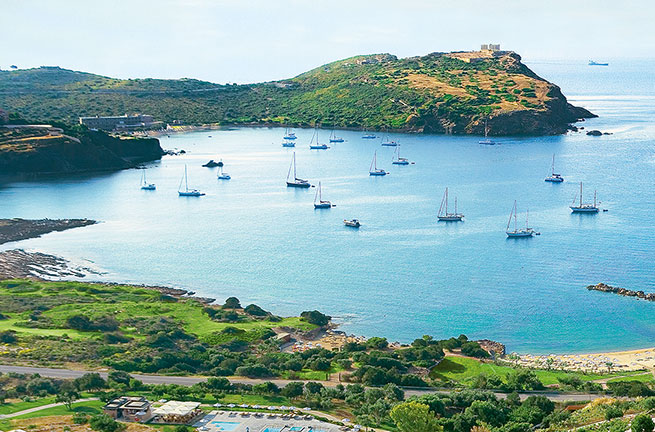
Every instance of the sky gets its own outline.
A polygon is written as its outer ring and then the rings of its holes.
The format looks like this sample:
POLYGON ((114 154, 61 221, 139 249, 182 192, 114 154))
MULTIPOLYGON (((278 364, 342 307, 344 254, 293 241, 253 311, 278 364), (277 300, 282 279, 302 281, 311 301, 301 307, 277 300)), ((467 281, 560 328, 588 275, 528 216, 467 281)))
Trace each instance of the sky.
POLYGON ((24 68, 53 65, 120 78, 195 78, 220 83, 230 82, 245 83, 288 78, 328 62, 360 54, 389 53, 402 57, 421 55, 437 51, 477 50, 481 43, 500 43, 502 48, 516 51, 527 61, 580 61, 655 57, 655 1, 559 0, 536 1, 524 0, 495 1, 463 0, 265 0, 0 0, 0 68, 7 70, 11 64, 24 68))

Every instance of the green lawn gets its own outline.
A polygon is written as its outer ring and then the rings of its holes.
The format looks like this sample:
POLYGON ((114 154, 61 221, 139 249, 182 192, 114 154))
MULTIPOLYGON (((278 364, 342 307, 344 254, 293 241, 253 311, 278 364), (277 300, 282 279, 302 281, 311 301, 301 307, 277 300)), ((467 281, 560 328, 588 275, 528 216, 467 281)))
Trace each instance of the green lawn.
MULTIPOLYGON (((431 377, 451 380, 465 384, 467 382, 482 373, 499 376, 503 378, 514 370, 512 367, 495 365, 493 362, 482 362, 476 359, 453 356, 447 356, 431 371, 431 377)), ((545 386, 558 383, 558 377, 575 375, 584 381, 590 381, 614 377, 629 374, 638 374, 643 372, 617 372, 610 374, 586 374, 558 371, 554 371, 535 369, 534 371, 537 376, 545 386)))
POLYGON ((19 402, 11 403, 0 404, 0 414, 9 414, 21 411, 27 409, 49 404, 54 403, 55 399, 54 395, 49 397, 43 398, 32 401, 27 402, 23 401, 19 402))
POLYGON ((71 415, 75 412, 83 412, 91 415, 101 413, 105 402, 99 401, 88 401, 86 402, 73 403, 72 410, 68 410, 64 405, 60 406, 49 408, 15 417, 14 419, 21 419, 41 417, 52 416, 71 415))
POLYGON ((619 377, 608 380, 607 382, 613 382, 630 381, 651 382, 655 382, 655 378, 652 373, 649 372, 645 373, 641 373, 629 376, 619 377))

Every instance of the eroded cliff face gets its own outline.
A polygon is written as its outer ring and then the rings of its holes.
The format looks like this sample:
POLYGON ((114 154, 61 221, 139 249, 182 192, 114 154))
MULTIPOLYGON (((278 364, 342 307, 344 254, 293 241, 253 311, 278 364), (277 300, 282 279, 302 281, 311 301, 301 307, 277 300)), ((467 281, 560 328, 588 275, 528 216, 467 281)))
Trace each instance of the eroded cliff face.
POLYGON ((164 154, 158 140, 153 138, 137 139, 121 139, 99 132, 88 131, 76 137, 64 134, 54 134, 40 130, 23 132, 18 135, 3 135, 0 140, 0 176, 5 177, 34 174, 53 174, 116 170, 129 168, 140 162, 159 159, 164 154))

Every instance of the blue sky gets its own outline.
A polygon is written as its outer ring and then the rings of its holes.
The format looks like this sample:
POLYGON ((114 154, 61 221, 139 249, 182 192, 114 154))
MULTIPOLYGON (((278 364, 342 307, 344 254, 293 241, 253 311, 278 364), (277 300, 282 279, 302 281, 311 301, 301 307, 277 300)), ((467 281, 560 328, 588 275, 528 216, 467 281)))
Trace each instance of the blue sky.
POLYGON ((245 1, 215 0, 0 0, 0 68, 7 69, 12 63, 22 67, 53 65, 123 78, 168 78, 191 77, 217 82, 252 82, 286 78, 328 62, 358 54, 388 52, 403 57, 438 51, 471 50, 486 42, 501 43, 503 48, 515 50, 527 60, 567 59, 584 62, 588 59, 643 58, 655 53, 655 2, 643 0, 621 2, 601 0, 534 1, 422 0, 375 1, 315 0, 245 1))

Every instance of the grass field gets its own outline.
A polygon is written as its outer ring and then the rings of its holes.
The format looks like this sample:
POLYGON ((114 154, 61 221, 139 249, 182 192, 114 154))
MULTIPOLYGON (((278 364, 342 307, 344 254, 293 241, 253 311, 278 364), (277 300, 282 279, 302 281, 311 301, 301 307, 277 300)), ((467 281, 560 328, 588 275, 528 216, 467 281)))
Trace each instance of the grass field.
MULTIPOLYGON (((447 356, 431 371, 431 377, 450 380, 465 384, 481 373, 498 376, 504 378, 515 369, 508 366, 500 366, 490 362, 483 362, 470 358, 451 356, 447 356)), ((610 374, 585 374, 550 370, 533 370, 541 382, 545 385, 558 384, 558 377, 573 376, 577 376, 583 381, 591 381, 621 376, 629 374, 639 374, 644 372, 639 371, 635 372, 618 372, 610 374)), ((649 375, 651 379, 653 375, 649 375)))
POLYGON ((49 396, 51 397, 42 398, 32 401, 27 402, 23 401, 11 403, 0 404, 0 414, 3 415, 9 414, 36 407, 45 405, 50 404, 55 402, 55 396, 49 396))

